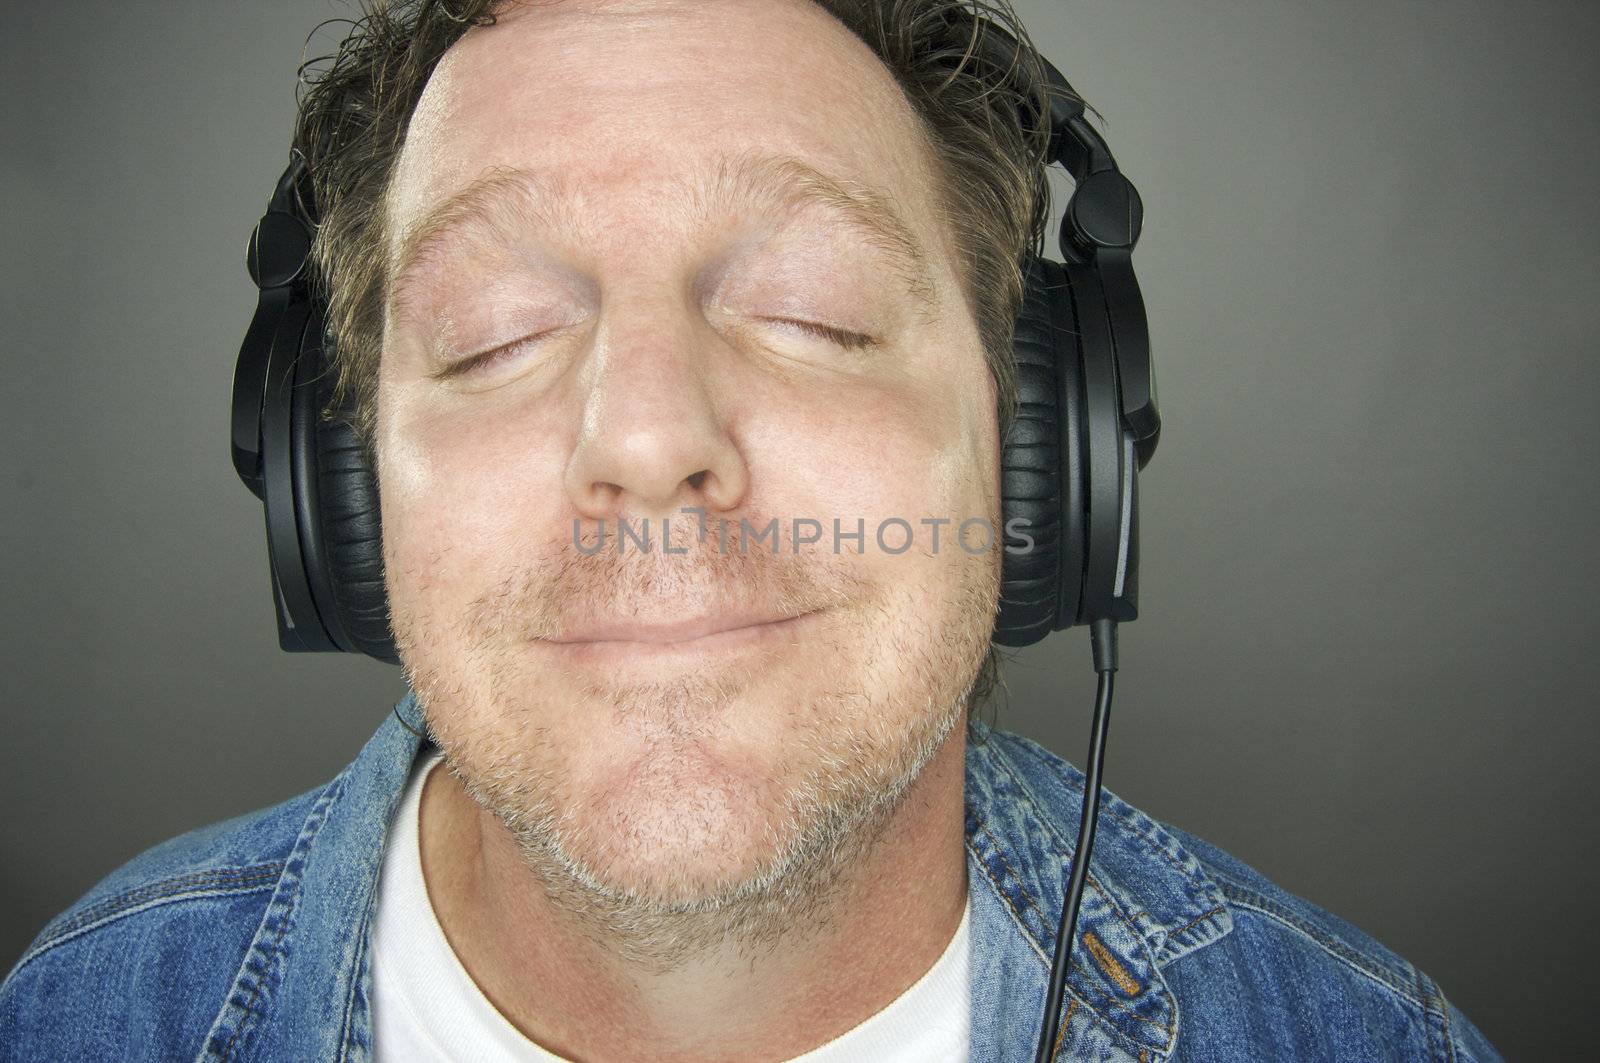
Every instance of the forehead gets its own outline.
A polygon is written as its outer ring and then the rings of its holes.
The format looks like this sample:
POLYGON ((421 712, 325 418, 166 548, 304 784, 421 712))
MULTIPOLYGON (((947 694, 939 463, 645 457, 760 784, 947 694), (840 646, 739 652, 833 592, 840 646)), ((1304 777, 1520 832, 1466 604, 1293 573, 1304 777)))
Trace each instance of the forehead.
POLYGON ((706 172, 712 160, 765 155, 796 158, 856 186, 881 191, 919 235, 935 237, 930 160, 918 120, 893 78, 869 48, 811 0, 545 0, 508 6, 493 26, 472 28, 440 61, 414 113, 388 196, 389 232, 392 244, 441 203, 494 171, 519 170, 553 173, 584 190, 586 201, 612 209, 657 206, 663 189, 684 188, 681 174, 706 172))

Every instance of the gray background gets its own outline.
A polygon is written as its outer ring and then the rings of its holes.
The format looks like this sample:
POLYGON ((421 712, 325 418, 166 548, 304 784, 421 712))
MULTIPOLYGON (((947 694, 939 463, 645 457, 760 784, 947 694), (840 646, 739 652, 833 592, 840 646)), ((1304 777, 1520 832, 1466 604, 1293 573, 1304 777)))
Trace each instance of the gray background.
MULTIPOLYGON (((1108 118, 1107 136, 1147 201, 1147 232, 1136 259, 1150 311, 1167 429, 1143 481, 1142 619, 1125 627, 1107 784, 1137 806, 1216 841, 1291 889, 1347 917, 1426 969, 1512 1059, 1575 1056, 1596 994, 1592 801, 1596 486, 1597 160, 1600 8, 1572 3, 1023 3, 1019 7, 1042 46, 1108 118)), ((286 155, 294 69, 309 28, 345 8, 324 1, 189 2, 12 9, 0 48, 3 345, 3 740, 0 744, 0 965, 8 966, 43 922, 125 858, 176 832, 280 800, 326 780, 352 757, 402 690, 398 670, 355 658, 283 655, 276 649, 259 506, 236 481, 227 457, 227 402, 234 357, 254 299, 242 265, 244 240, 286 155)), ((1002 722, 1078 759, 1094 686, 1081 630, 1020 653, 1002 722)))

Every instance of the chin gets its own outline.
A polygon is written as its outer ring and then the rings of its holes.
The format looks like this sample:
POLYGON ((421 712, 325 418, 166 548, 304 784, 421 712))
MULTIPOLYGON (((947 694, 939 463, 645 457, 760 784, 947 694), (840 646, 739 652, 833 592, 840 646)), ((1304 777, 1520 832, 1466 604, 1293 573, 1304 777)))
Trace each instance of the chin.
POLYGON ((595 886, 612 893, 666 906, 693 906, 733 894, 770 872, 784 848, 785 839, 765 809, 768 802, 728 779, 678 777, 666 772, 653 781, 618 788, 578 813, 576 828, 561 843, 567 857, 577 866, 586 869, 595 886))
POLYGON ((582 729, 589 733, 569 747, 586 751, 579 757, 567 759, 561 771, 573 784, 557 827, 561 848, 574 864, 586 868, 597 885, 665 901, 688 902, 730 889, 770 871, 793 841, 804 811, 818 802, 807 752, 818 744, 812 737, 791 732, 794 717, 777 691, 761 683, 738 696, 688 710, 682 702, 635 699, 615 715, 602 712, 582 729))

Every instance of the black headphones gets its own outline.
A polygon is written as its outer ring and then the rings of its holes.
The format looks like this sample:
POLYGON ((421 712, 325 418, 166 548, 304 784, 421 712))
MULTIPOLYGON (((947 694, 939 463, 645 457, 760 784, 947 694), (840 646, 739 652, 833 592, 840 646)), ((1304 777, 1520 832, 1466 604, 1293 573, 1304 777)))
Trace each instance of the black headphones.
MULTIPOLYGON (((1126 621, 1137 617, 1137 473, 1154 454, 1160 431, 1145 311, 1130 259, 1143 222, 1141 199, 1085 116, 1083 101, 1054 67, 1039 57, 1049 83, 1050 162, 1063 164, 1076 183, 1059 234, 1063 263, 1037 258, 1025 263, 1025 293, 1014 337, 1019 406, 1002 452, 1003 581, 993 640, 1003 646, 1026 646, 1057 630, 1101 620, 1126 621), (1028 550, 1015 528, 1034 541, 1028 550)), ((321 417, 332 387, 323 298, 312 279, 309 256, 317 215, 305 160, 296 152, 250 238, 247 260, 260 300, 240 350, 233 386, 232 459, 242 481, 263 502, 280 645, 284 650, 354 652, 398 664, 388 621, 377 485, 349 416, 321 417)), ((961 31, 983 61, 1027 77, 1015 37, 984 19, 979 32, 961 31)))

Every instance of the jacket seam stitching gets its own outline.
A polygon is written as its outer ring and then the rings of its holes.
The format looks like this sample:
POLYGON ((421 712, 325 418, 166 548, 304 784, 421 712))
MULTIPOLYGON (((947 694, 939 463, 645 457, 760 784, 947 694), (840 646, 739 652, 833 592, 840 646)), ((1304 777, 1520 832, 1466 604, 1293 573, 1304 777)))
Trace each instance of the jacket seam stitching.
POLYGON ((53 937, 67 933, 89 923, 101 921, 105 915, 114 915, 120 908, 134 906, 146 900, 160 898, 168 891, 180 892, 184 886, 220 883, 230 879, 248 879, 280 873, 284 862, 274 861, 268 863, 240 866, 203 869, 130 887, 101 900, 78 912, 58 927, 53 937))
POLYGON ((370 897, 357 934, 355 971, 347 994, 341 1027, 339 1057, 341 1063, 349 1058, 349 1049, 357 999, 364 991, 363 976, 370 962, 370 929, 372 914, 377 898, 376 891, 370 897))
MULTIPOLYGON (((1094 872, 1091 858, 1090 865, 1086 873, 1087 884, 1093 886, 1128 929, 1131 935, 1149 949, 1149 941, 1146 935, 1135 926, 1127 914, 1094 872)), ((1066 842, 1045 816, 1038 814, 1037 798, 1021 779, 1011 772, 1007 766, 1001 768, 1025 794, 1030 804, 1034 805, 1036 818, 1054 838, 1059 852, 1066 850, 1066 842)), ((1022 877, 1005 859, 999 842, 988 830, 985 821, 975 815, 981 828, 994 842, 999 856, 1017 878, 1019 888, 1029 900, 1030 907, 1040 915, 1041 922, 1048 928, 1049 924, 1026 889, 1022 877)))
MULTIPOLYGON (((1174 941, 1180 938, 1201 923, 1206 922, 1227 911, 1226 903, 1217 905, 1182 924, 1169 930, 1162 926, 1162 944, 1160 948, 1152 950, 1157 962, 1157 966, 1163 968, 1181 956, 1170 955, 1174 941), (1165 962, 1160 958, 1164 955, 1168 956, 1165 962)), ((1136 922, 1143 919, 1160 925, 1145 908, 1136 908, 1128 913, 1128 920, 1136 922)))
POLYGON ((1444 1027, 1445 1048, 1448 1054, 1447 1058, 1451 1063, 1455 1063, 1457 1058, 1455 1037, 1451 1025, 1450 1006, 1441 989, 1439 996, 1444 1027))
MULTIPOLYGON (((1157 950, 1152 946, 1151 936, 1141 931, 1118 901, 1094 873, 1091 859, 1089 868, 1086 874, 1087 884, 1092 885, 1127 928, 1132 936, 1143 945, 1150 957, 1152 970, 1158 975, 1162 967, 1157 958, 1157 950)), ((1038 798, 1030 786, 1013 770, 1013 766, 1001 750, 996 749, 993 756, 1001 771, 1007 775, 1023 794, 1025 799, 1033 808, 1034 817, 1055 840, 1059 849, 1065 850, 1066 842, 1049 818, 1042 814, 1038 798)), ((1112 812, 1113 816, 1140 837, 1155 855, 1174 867, 1184 878, 1200 887, 1207 895, 1210 891, 1204 889, 1205 883, 1192 877, 1187 870, 1156 842, 1118 812, 1112 812)), ((1166 1033, 1168 1044, 1166 1050, 1170 1052, 1175 1030, 1176 1016, 1174 1008, 1173 1025, 1163 1026, 1140 1016, 1135 1017, 1166 1033)), ((1163 946, 1177 932, 1167 930, 1164 925, 1157 923, 1163 939, 1163 946)), ((1208 912, 1185 924, 1185 929, 1216 911, 1215 907, 1212 912, 1208 912)), ((1018 875, 1018 888, 1027 896, 1028 892, 1018 875)), ((984 827, 983 820, 974 813, 980 827, 984 827)), ((1108 995, 1108 999, 1114 1006, 1120 1003, 1108 995)), ((1041 919, 1047 927, 1050 921, 1041 919)), ((1103 803, 1101 809, 1103 814, 1106 808, 1103 803)), ((1135 902, 1141 898, 1134 897, 1135 902)))
POLYGON ((1210 919, 1226 911, 1226 904, 1216 906, 1181 925, 1167 932, 1169 940, 1185 933, 1199 924, 1210 919))
MULTIPOLYGON (((230 1059, 238 1041, 255 1016, 255 1007, 263 986, 281 952, 282 941, 293 922, 298 900, 285 896, 282 915, 269 946, 265 949, 253 942, 240 971, 251 980, 251 992, 242 1005, 234 1005, 230 997, 228 1006, 240 1009, 230 1037, 218 1054, 222 1060, 230 1059), (258 971, 251 972, 251 959, 257 957, 262 961, 258 971)), ((291 884, 295 893, 300 888, 310 849, 331 808, 340 796, 349 773, 347 768, 322 791, 302 826, 278 884, 277 892, 283 892, 285 885, 291 884)), ((270 918, 277 896, 276 892, 263 918, 270 918)), ((233 984, 238 985, 239 975, 233 984)))
MULTIPOLYGON (((1176 1012, 1174 1007, 1174 1022, 1162 1024, 1141 1015, 1096 986, 1090 981, 1088 987, 1098 1001, 1103 998, 1103 1005, 1161 1032, 1166 1040, 1165 1050, 1170 1051, 1174 1035, 1176 1012)), ((1004 891, 989 873, 981 856, 974 851, 979 863, 994 889, 995 893, 1007 907, 1037 954, 1047 963, 1051 962, 1040 946, 1034 943, 1032 934, 1004 891)), ((969 810, 980 831, 989 838, 997 857, 1018 881, 1019 890, 1022 885, 1020 876, 1011 863, 1006 859, 999 841, 988 828, 985 819, 969 806, 969 810)), ((1123 914, 1113 898, 1096 881, 1091 872, 1086 877, 1107 902, 1117 916, 1138 940, 1143 941, 1142 937, 1123 914)), ((1115 1028, 1115 1022, 1099 1007, 1083 999, 1084 1006, 1115 1028)), ((1049 922, 1024 888, 1022 892, 1027 904, 1047 927, 1049 922)), ((1080 999, 1069 983, 1067 987, 1074 999, 1080 999)))
POLYGON ((235 1045, 252 1016, 254 1008, 263 984, 280 954, 282 940, 291 921, 291 912, 285 911, 273 936, 270 948, 263 957, 264 962, 259 976, 252 979, 251 992, 242 1007, 240 1017, 221 1053, 222 1059, 226 1060, 231 1058, 235 1045))
MULTIPOLYGON (((1103 801, 1101 807, 1102 817, 1108 813, 1129 833, 1138 838, 1149 854, 1172 868, 1200 895, 1210 894, 1206 879, 1195 874, 1169 852, 1137 822, 1129 818, 1124 811, 1103 801)), ((1056 841, 1057 845, 1064 849, 1067 842, 1049 817, 1042 814, 1040 800, 1031 785, 1021 776, 1004 751, 997 749, 992 755, 1005 775, 1018 787, 1034 810, 1035 816, 1056 841)), ((1083 795, 1083 787, 1068 776, 1063 776, 1054 769, 1050 769, 1068 789, 1083 795)), ((1134 930, 1141 940, 1146 940, 1146 936, 1134 930)))
POLYGON ((1079 1003, 1075 997, 1069 1001, 1065 1014, 1061 1018, 1056 1038, 1051 1054, 1052 1061, 1059 1059, 1062 1051, 1066 1044, 1066 1037, 1073 1014, 1079 1003))
MULTIPOLYGON (((1109 1026, 1115 1036, 1141 1049, 1146 1047, 1122 1031, 1113 1020, 1081 997, 1070 983, 1064 987, 1068 996, 1068 1007, 1061 1024, 1063 1029, 1073 1009, 1080 1005, 1109 1026)), ((1007 909, 1028 944, 1045 964, 1049 964, 1050 960, 1033 940, 1016 908, 985 868, 983 874, 989 879, 995 895, 1007 909)), ((1167 1033, 1166 1051, 1170 1051, 1173 1038, 1171 1031, 1129 1012, 1135 1018, 1167 1033)), ((968 849, 982 867, 982 857, 968 843, 968 849)))
POLYGON ((1455 1044, 1450 1025, 1449 1006, 1438 986, 1419 968, 1414 968, 1418 990, 1424 1011, 1424 1021, 1428 1029, 1430 1043, 1434 1041, 1436 1033, 1442 1043, 1436 1051, 1436 1058, 1444 1059, 1448 1063, 1456 1063, 1455 1044), (1439 1017, 1439 1029, 1435 1030, 1434 1015, 1439 1017))
MULTIPOLYGON (((1152 855, 1169 865, 1186 881, 1202 892, 1207 892, 1205 878, 1198 876, 1171 853, 1136 820, 1128 815, 1126 810, 1132 807, 1111 795, 1123 808, 1102 802, 1101 813, 1108 812, 1131 833, 1142 841, 1152 855)), ((1002 762, 1002 769, 1025 794, 1037 811, 1040 805, 1038 797, 1029 783, 1020 776, 1003 750, 997 750, 995 758, 1002 762)), ((1052 767, 1053 771, 1067 788, 1082 794, 1084 788, 1069 776, 1063 776, 1052 767)), ((1063 846, 1065 841, 1047 816, 1039 815, 1039 819, 1063 846)), ((1042 748, 1019 736, 1019 740, 1035 746, 1044 752, 1042 748)))
POLYGON ((1357 950, 1285 911, 1269 899, 1229 880, 1223 880, 1223 886, 1232 904, 1256 912, 1305 937, 1331 956, 1390 991, 1410 1005, 1426 1011, 1426 1006, 1409 991, 1389 978, 1394 972, 1385 971, 1372 964, 1357 950))
POLYGON ((976 860, 984 875, 989 881, 995 895, 1007 909, 1025 941, 1043 963, 1048 965, 1050 961, 1027 928, 1025 921, 1004 891, 985 867, 982 855, 968 842, 966 847, 976 860))
POLYGON ((199 885, 204 876, 189 875, 126 891, 114 898, 101 902, 55 930, 50 937, 32 948, 15 966, 11 975, 19 973, 34 961, 57 948, 111 924, 155 908, 195 900, 218 897, 241 896, 271 888, 284 865, 279 863, 274 865, 260 865, 248 875, 242 873, 228 876, 233 882, 219 881, 212 888, 180 889, 185 885, 199 885), (159 887, 181 887, 170 892, 152 892, 159 887), (133 896, 148 891, 148 896, 133 896))
MULTIPOLYGON (((985 819, 975 810, 968 809, 980 832, 989 839, 995 856, 1017 881, 1020 888, 1022 877, 1015 867, 1007 858, 998 840, 989 828, 985 819)), ((1034 912, 1042 924, 1047 925, 1047 920, 1030 893, 1022 889, 1022 895, 1027 907, 1034 912)), ((1026 921, 1017 913, 1023 929, 1026 930, 1026 921)), ((1040 954, 1043 957, 1042 943, 1039 944, 1040 954)), ((1002 890, 1002 897, 1009 903, 1009 898, 1005 898, 1002 890)), ((992 883, 994 877, 989 876, 992 883)))

